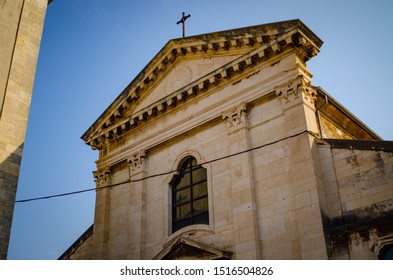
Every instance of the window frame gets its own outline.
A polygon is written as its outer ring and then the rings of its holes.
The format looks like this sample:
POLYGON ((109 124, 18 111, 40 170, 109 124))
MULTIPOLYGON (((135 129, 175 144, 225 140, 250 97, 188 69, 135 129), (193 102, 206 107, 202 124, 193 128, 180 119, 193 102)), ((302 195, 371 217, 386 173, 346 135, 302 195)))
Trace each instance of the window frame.
POLYGON ((170 208, 171 224, 171 232, 173 233, 178 231, 181 229, 191 225, 208 225, 210 224, 208 178, 208 170, 198 163, 195 157, 191 156, 188 156, 182 160, 178 168, 178 173, 173 176, 170 182, 170 192, 171 204, 170 208), (189 205, 190 214, 189 212, 184 217, 180 217, 176 214, 179 207, 189 205), (176 199, 176 195, 188 190, 189 198, 182 201, 176 199), (206 207, 203 207, 202 211, 196 211, 194 203, 200 201, 205 200, 206 207), (196 196, 194 195, 195 187, 200 185, 205 184, 202 190, 202 194, 196 196), (198 180, 196 175, 201 175, 195 172, 200 172, 201 169, 205 173, 198 180), (183 182, 187 176, 189 178, 189 182, 183 182), (197 218, 201 218, 200 222, 197 218), (178 186, 184 184, 184 185, 179 187, 178 186))

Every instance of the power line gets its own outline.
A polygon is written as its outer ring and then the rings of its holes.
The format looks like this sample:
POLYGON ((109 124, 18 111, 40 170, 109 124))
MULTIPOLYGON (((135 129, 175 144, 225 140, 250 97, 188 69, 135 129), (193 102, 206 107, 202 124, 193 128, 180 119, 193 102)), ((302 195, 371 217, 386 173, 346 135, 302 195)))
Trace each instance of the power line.
MULTIPOLYGON (((145 180, 157 177, 168 175, 179 171, 177 170, 172 170, 167 172, 150 175, 139 179, 130 180, 132 179, 129 179, 121 182, 100 187, 91 188, 82 190, 64 193, 33 198, 18 200, 15 201, 15 203, 21 203, 49 199, 60 197, 68 196, 93 191, 98 191, 103 189, 116 187, 124 184, 131 183, 139 182, 145 180)), ((268 143, 235 153, 225 156, 203 162, 197 165, 202 165, 211 163, 233 157, 242 154, 250 152, 261 148, 276 144, 282 141, 284 141, 301 135, 307 133, 316 138, 316 134, 308 130, 304 130, 304 131, 282 138, 268 143)))
POLYGON ((66 196, 88 192, 96 190, 96 188, 89 188, 91 189, 87 189, 71 192, 70 192, 59 194, 45 196, 33 198, 28 199, 16 200, 15 203, 29 202, 31 201, 49 199, 59 197, 66 196))

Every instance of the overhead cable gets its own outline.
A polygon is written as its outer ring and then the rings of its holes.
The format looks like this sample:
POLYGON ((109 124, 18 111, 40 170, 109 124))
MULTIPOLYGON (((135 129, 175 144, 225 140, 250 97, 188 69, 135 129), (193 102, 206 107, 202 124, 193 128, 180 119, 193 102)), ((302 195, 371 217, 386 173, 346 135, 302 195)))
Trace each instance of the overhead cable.
MULTIPOLYGON (((82 193, 94 191, 98 191, 103 189, 112 188, 122 185, 130 183, 134 183, 142 181, 153 178, 167 175, 178 172, 178 170, 172 170, 166 172, 150 175, 142 178, 136 179, 128 179, 124 181, 99 187, 92 188, 70 192, 52 195, 38 197, 18 200, 15 201, 15 203, 21 203, 34 201, 39 200, 43 200, 67 196, 74 195, 82 193)), ((222 160, 226 159, 246 153, 281 142, 301 135, 307 133, 315 137, 316 137, 315 133, 305 130, 304 131, 282 138, 268 143, 251 148, 225 156, 199 163, 200 166, 222 160)))

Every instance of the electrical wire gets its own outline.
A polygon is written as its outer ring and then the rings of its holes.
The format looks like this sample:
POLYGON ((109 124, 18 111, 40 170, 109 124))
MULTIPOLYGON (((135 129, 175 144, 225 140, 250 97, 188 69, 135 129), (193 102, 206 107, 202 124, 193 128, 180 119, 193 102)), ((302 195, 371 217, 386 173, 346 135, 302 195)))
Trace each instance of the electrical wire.
MULTIPOLYGON (((40 200, 52 199, 53 198, 68 196, 88 192, 94 191, 98 191, 103 189, 112 188, 129 183, 134 183, 142 181, 153 178, 167 175, 178 172, 178 170, 172 170, 167 172, 150 175, 142 178, 136 179, 129 179, 121 182, 103 186, 70 192, 52 195, 38 197, 18 200, 15 201, 15 203, 22 203, 40 200)), ((226 159, 246 153, 272 145, 279 143, 279 142, 294 138, 303 134, 306 133, 314 137, 318 137, 316 134, 308 130, 304 130, 304 131, 282 138, 268 143, 238 152, 228 155, 214 159, 203 162, 198 164, 200 166, 222 160, 226 159)))

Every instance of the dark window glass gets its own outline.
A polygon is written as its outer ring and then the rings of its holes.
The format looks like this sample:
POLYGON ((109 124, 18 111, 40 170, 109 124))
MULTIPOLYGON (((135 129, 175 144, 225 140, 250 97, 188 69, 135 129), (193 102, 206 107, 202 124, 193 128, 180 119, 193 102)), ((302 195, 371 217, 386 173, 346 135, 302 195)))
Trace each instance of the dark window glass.
POLYGON ((181 166, 179 172, 171 181, 172 185, 172 233, 186 226, 194 224, 209 224, 208 209, 207 177, 206 169, 197 164, 196 158, 190 157, 181 166))
POLYGON ((383 249, 379 257, 379 259, 384 260, 393 260, 393 245, 390 245, 384 248, 383 249))
POLYGON ((193 196, 194 199, 198 198, 202 196, 206 196, 207 194, 207 186, 206 181, 197 184, 193 186, 192 190, 193 196))

